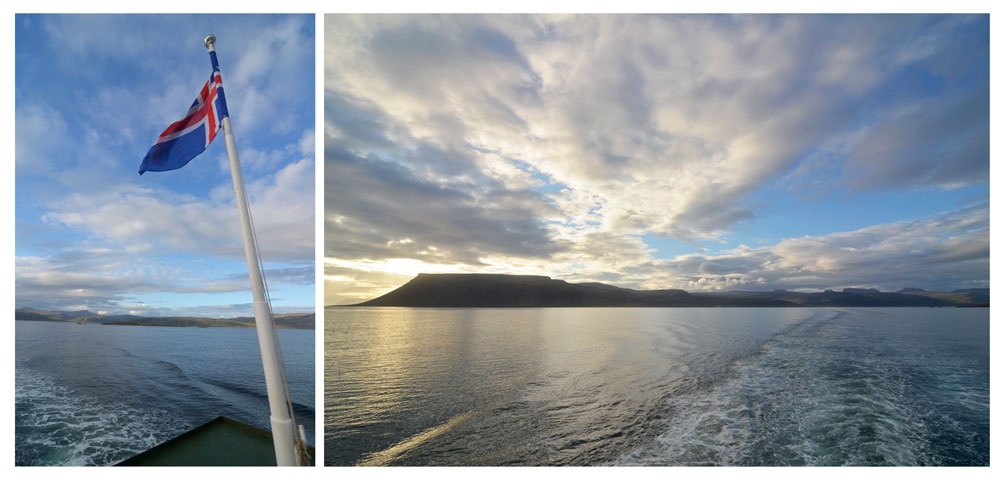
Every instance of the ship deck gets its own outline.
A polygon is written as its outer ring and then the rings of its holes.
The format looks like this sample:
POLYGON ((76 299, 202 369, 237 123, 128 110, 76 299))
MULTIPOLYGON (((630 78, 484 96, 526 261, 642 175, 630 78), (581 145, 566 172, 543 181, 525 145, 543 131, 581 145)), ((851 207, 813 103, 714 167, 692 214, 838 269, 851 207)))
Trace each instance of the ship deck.
MULTIPOLYGON (((276 461, 270 432, 221 416, 122 462, 117 466, 276 466, 276 461)), ((314 456, 314 450, 310 447, 309 455, 314 456)))

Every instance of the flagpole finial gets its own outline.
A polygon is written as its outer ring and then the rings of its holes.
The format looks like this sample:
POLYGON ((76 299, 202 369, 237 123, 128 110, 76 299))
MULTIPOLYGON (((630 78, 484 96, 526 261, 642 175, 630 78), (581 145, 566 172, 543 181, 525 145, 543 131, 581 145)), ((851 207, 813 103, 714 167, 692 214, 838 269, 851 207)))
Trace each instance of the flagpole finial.
POLYGON ((216 40, 216 38, 214 34, 210 34, 206 36, 204 41, 206 48, 211 49, 214 44, 216 40))

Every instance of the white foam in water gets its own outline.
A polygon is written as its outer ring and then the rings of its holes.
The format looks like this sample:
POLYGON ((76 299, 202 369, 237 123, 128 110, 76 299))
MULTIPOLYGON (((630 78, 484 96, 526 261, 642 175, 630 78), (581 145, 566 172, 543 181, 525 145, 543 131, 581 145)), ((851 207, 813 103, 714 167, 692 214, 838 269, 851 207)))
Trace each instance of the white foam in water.
POLYGON ((164 411, 140 410, 121 403, 102 402, 74 392, 19 366, 15 371, 15 416, 16 466, 68 465, 75 466, 100 465, 112 465, 158 444, 188 429, 192 426, 164 411))
POLYGON ((753 355, 735 362, 727 378, 709 388, 665 399, 666 418, 654 443, 624 455, 616 461, 616 465, 923 465, 939 463, 940 458, 931 452, 929 424, 941 425, 944 419, 929 417, 932 413, 914 402, 912 391, 913 385, 902 365, 863 344, 834 317, 827 315, 808 320, 765 343, 753 355))

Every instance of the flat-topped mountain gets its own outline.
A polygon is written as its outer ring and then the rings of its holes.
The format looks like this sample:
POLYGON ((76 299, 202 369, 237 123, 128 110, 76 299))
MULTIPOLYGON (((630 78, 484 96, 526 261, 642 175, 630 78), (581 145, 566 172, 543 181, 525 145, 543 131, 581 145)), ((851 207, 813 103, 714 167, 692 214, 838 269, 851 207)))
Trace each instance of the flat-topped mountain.
MULTIPOLYGON (((42 311, 29 308, 15 309, 15 320, 84 323, 96 323, 108 325, 153 326, 186 327, 213 327, 254 328, 255 324, 253 317, 218 318, 196 317, 148 317, 129 315, 101 315, 87 311, 42 311)), ((314 329, 315 319, 315 313, 274 314, 275 327, 279 329, 314 329)))
POLYGON ((693 305, 691 297, 686 291, 679 290, 635 291, 598 283, 573 284, 543 276, 488 274, 420 274, 405 285, 383 296, 361 304, 367 306, 428 306, 451 307, 530 307, 553 306, 650 306, 666 303, 686 305, 693 305))
POLYGON ((361 306, 446 307, 735 307, 860 306, 874 307, 883 306, 988 306, 988 289, 965 290, 949 292, 933 292, 910 288, 897 292, 881 292, 876 289, 847 288, 840 292, 830 290, 820 293, 804 293, 781 290, 767 292, 743 291, 692 293, 681 290, 634 290, 598 283, 572 283, 543 276, 490 274, 420 274, 406 284, 382 296, 356 305, 361 306))

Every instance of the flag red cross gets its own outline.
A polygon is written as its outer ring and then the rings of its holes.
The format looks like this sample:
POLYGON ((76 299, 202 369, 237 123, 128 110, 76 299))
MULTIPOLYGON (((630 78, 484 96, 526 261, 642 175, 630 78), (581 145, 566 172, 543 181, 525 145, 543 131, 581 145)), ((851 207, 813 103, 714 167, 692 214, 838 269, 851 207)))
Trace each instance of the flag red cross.
POLYGON ((215 71, 210 79, 206 83, 183 119, 173 123, 161 133, 156 143, 160 143, 174 139, 184 135, 199 127, 204 123, 206 127, 206 133, 205 146, 211 143, 221 126, 221 118, 219 114, 220 109, 216 103, 219 99, 218 90, 222 85, 221 73, 215 71))

